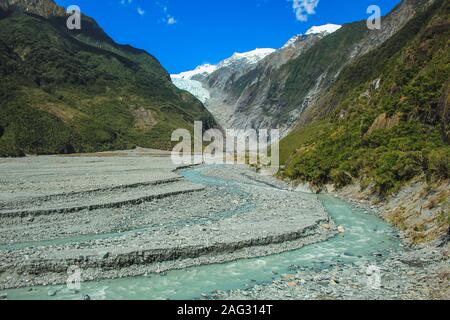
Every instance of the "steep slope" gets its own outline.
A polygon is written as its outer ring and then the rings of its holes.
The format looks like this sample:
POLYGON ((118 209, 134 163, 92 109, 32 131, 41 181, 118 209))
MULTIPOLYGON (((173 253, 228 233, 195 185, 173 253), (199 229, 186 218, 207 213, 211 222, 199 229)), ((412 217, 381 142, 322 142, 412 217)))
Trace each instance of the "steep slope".
POLYGON ((269 55, 273 53, 276 49, 265 48, 267 49, 256 49, 248 52, 240 53, 234 53, 231 57, 226 59, 215 65, 206 64, 199 66, 194 70, 171 75, 172 80, 177 87, 183 90, 186 90, 201 100, 213 114, 216 120, 224 127, 225 127, 233 112, 233 108, 221 105, 227 98, 227 92, 234 82, 237 79, 257 66, 259 62, 269 55))
POLYGON ((349 24, 342 27, 330 24, 311 28, 304 36, 297 36, 293 38, 282 48, 271 54, 243 72, 236 74, 221 71, 220 68, 203 79, 199 79, 210 92, 211 97, 206 103, 207 107, 224 127, 245 128, 280 128, 283 135, 287 135, 293 128, 299 120, 308 122, 309 118, 303 115, 334 82, 344 68, 359 57, 377 48, 405 25, 420 7, 424 6, 432 0, 405 0, 387 16, 383 18, 383 30, 368 30, 365 21, 349 24))
POLYGON ((444 0, 436 0, 432 4, 416 7, 417 12, 409 22, 378 48, 356 59, 342 71, 334 83, 307 112, 295 131, 281 142, 282 161, 287 165, 281 175, 297 180, 307 181, 320 188, 326 184, 333 184, 339 188, 354 184, 360 185, 362 191, 386 198, 407 186, 408 202, 402 205, 398 198, 394 211, 386 214, 388 218, 406 231, 414 243, 433 239, 447 232, 450 219, 450 205, 448 189, 440 187, 447 185, 450 178, 450 116, 448 107, 450 99, 450 4, 444 0), (419 202, 422 198, 430 201, 419 202))
POLYGON ((189 94, 176 88, 171 82, 168 74, 154 57, 143 51, 128 46, 116 44, 91 18, 83 16, 82 29, 78 31, 69 31, 66 27, 65 11, 49 0, 28 1, 24 0, 1 0, 0 5, 0 156, 28 153, 40 154, 97 151, 139 146, 169 149, 171 133, 176 128, 192 128, 194 120, 204 120, 206 126, 215 124, 214 119, 198 100, 189 94))
POLYGON ((179 74, 175 74, 171 75, 172 79, 192 80, 199 81, 203 81, 206 77, 212 73, 217 70, 217 65, 206 64, 198 66, 195 70, 183 72, 179 74))
POLYGON ((255 66, 233 81, 229 87, 221 90, 213 89, 220 91, 212 95, 212 99, 208 103, 208 108, 214 113, 214 106, 227 109, 231 111, 230 116, 227 122, 228 126, 236 128, 253 128, 257 129, 264 128, 280 128, 285 132, 292 124, 294 120, 279 122, 275 119, 280 116, 278 108, 279 96, 281 93, 288 74, 281 72, 282 67, 289 62, 306 52, 328 34, 327 32, 321 32, 319 33, 311 33, 306 36, 297 36, 289 40, 287 44, 261 61, 255 66))
POLYGON ((341 25, 331 24, 325 24, 327 25, 318 26, 314 26, 309 29, 305 34, 307 35, 314 34, 319 34, 323 33, 330 34, 335 32, 341 28, 342 27, 341 25))
POLYGON ((260 61, 275 51, 275 49, 269 49, 256 49, 252 51, 243 53, 236 53, 231 57, 219 63, 216 70, 209 75, 207 77, 204 81, 209 88, 213 88, 227 91, 233 82, 233 81, 250 70, 260 61))
MULTIPOLYGON (((278 126, 286 134, 298 117, 295 113, 289 120, 279 121, 275 119, 280 115, 274 104, 278 104, 288 73, 280 73, 281 67, 301 55, 323 38, 341 28, 340 25, 328 24, 323 26, 313 27, 304 35, 298 35, 290 39, 282 48, 277 50, 269 49, 259 49, 241 54, 236 54, 215 66, 206 65, 199 67, 195 70, 172 76, 174 78, 186 78, 198 80, 203 83, 203 87, 209 91, 209 98, 204 103, 223 127, 246 128, 268 128, 278 126)), ((190 86, 189 84, 180 84, 181 87, 186 88, 190 86)), ((199 91, 194 89, 194 96, 199 91)))

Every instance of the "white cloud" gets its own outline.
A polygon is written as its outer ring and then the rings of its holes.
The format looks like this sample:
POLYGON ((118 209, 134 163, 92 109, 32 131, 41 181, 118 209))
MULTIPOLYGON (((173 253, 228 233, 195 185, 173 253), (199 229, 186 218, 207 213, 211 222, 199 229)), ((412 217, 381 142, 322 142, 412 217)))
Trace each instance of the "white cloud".
POLYGON ((178 21, 174 16, 169 13, 169 9, 166 3, 162 3, 158 1, 157 0, 156 5, 160 7, 163 12, 164 16, 164 17, 160 19, 160 21, 167 24, 168 25, 173 25, 178 23, 178 21))
POLYGON ((177 23, 177 20, 173 17, 169 15, 167 18, 167 24, 169 25, 173 25, 177 23))
POLYGON ((146 11, 139 7, 137 9, 137 13, 141 16, 145 15, 146 11))
POLYGON ((316 13, 315 10, 319 3, 319 0, 292 0, 293 2, 293 9, 296 15, 297 20, 304 22, 308 21, 308 16, 316 13))

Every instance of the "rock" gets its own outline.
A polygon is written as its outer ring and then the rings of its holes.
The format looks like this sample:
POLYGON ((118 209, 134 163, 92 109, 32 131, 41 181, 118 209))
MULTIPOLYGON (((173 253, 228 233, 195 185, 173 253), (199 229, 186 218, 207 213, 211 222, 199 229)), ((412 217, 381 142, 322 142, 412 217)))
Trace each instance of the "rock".
POLYGON ((83 295, 82 298, 82 300, 86 301, 90 301, 91 299, 91 297, 90 296, 86 294, 87 295, 83 295))
POLYGON ((6 300, 8 295, 5 293, 1 294, 0 295, 0 300, 6 300))
POLYGON ((377 257, 381 257, 384 255, 381 253, 373 253, 373 256, 377 257))
POLYGON ((56 293, 58 293, 54 290, 48 290, 48 296, 56 296, 56 293))
POLYGON ((102 255, 102 259, 108 259, 110 257, 110 253, 108 252, 107 252, 102 255))
POLYGON ((331 229, 331 225, 329 224, 323 224, 322 227, 327 230, 330 230, 331 229))
POLYGON ((285 275, 281 278, 286 281, 286 280, 290 280, 295 279, 295 275, 285 275))
POLYGON ((341 225, 339 227, 338 225, 337 231, 342 234, 343 233, 347 232, 346 231, 345 227, 341 225))

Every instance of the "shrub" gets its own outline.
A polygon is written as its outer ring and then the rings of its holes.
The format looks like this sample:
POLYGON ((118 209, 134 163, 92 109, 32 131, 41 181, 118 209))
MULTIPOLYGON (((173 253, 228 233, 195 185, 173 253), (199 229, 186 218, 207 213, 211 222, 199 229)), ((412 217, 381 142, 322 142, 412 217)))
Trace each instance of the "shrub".
POLYGON ((429 173, 433 178, 437 180, 446 179, 450 179, 450 147, 445 147, 443 148, 437 149, 430 152, 428 156, 428 169, 429 173))
POLYGON ((335 185, 339 188, 344 187, 352 183, 352 177, 350 173, 340 168, 338 169, 333 169, 331 172, 331 178, 335 185))

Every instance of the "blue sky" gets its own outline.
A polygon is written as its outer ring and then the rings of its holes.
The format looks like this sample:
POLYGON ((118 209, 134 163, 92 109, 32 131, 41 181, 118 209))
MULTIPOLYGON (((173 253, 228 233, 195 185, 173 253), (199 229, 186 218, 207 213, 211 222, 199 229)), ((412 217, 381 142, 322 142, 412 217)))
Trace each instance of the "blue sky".
POLYGON ((384 16, 401 0, 221 0, 93 0, 55 0, 61 6, 78 5, 83 13, 94 18, 115 41, 144 49, 158 58, 166 69, 173 73, 189 70, 203 63, 215 63, 230 56, 235 52, 242 52, 265 47, 280 48, 290 37, 304 32, 312 26, 330 23, 341 24, 367 18, 366 9, 371 4, 379 5, 384 16), (299 6, 305 2, 313 4, 308 8, 299 6), (298 4, 295 11, 294 2, 298 4))

